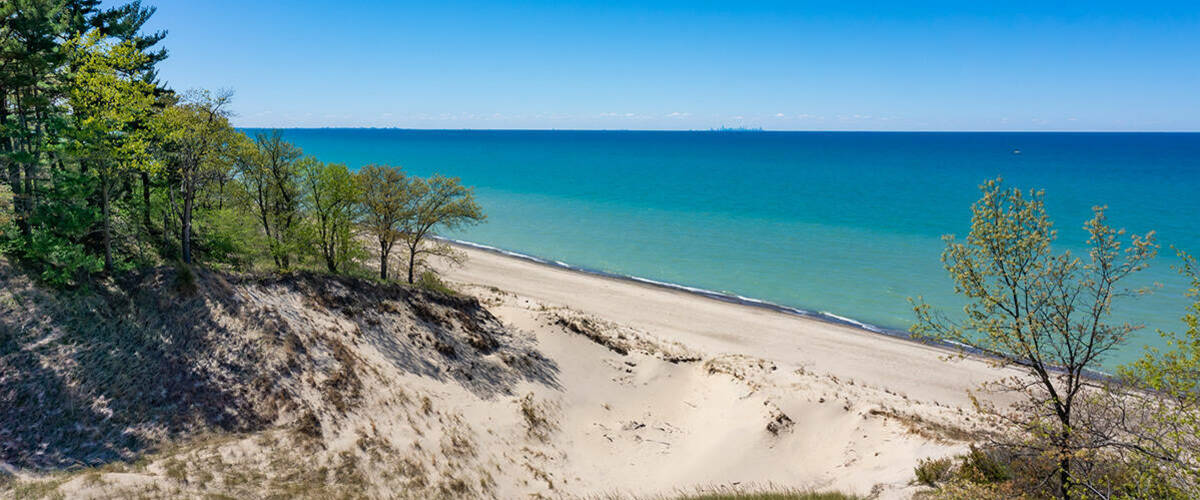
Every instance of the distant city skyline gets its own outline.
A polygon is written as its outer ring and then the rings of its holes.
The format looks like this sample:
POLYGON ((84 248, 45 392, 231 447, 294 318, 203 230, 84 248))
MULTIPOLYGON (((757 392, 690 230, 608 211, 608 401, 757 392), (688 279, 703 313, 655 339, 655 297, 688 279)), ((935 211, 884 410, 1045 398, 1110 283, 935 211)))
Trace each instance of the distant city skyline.
POLYGON ((1118 131, 1200 131, 1200 7, 1185 2, 969 5, 956 3, 870 5, 851 2, 805 6, 800 2, 456 2, 420 3, 355 0, 244 3, 216 0, 204 2, 148 1, 159 9, 151 25, 170 29, 164 44, 172 54, 161 66, 160 78, 174 89, 234 89, 234 123, 240 127, 380 127, 454 129, 586 129, 703 130, 723 127, 773 130, 1118 131))

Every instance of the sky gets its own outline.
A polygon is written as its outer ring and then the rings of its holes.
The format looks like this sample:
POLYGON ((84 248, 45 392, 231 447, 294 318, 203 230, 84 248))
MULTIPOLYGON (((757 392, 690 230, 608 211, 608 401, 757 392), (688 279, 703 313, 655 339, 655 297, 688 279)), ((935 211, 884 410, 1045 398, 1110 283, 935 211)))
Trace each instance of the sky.
POLYGON ((169 59, 162 64, 160 78, 174 89, 233 89, 235 124, 244 127, 386 127, 452 129, 706 129, 724 126, 788 130, 1025 130, 1200 131, 1200 2, 1137 1, 1045 2, 661 1, 527 1, 499 2, 343 0, 335 1, 145 0, 159 9, 149 27, 168 30, 169 59))

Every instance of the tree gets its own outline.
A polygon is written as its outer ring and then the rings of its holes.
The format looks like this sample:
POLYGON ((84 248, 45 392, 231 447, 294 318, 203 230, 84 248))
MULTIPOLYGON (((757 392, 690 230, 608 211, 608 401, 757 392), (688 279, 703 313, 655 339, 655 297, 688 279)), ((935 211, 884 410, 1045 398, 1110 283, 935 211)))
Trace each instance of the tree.
POLYGON ((380 279, 387 280, 389 258, 394 245, 403 235, 403 228, 413 213, 411 205, 413 185, 399 167, 370 165, 359 170, 357 177, 362 194, 363 216, 362 223, 367 232, 374 236, 379 246, 380 265, 379 263, 380 279))
POLYGON ((206 91, 197 91, 188 96, 185 100, 163 111, 160 125, 164 130, 171 171, 176 185, 172 190, 180 195, 178 200, 171 196, 171 206, 180 224, 181 260, 187 264, 193 263, 192 240, 192 226, 196 198, 201 187, 212 179, 224 176, 231 166, 230 150, 237 134, 228 123, 228 113, 226 109, 232 97, 231 92, 210 93, 206 91))
POLYGON ((475 202, 472 190, 461 185, 459 178, 435 175, 427 180, 416 178, 412 184, 411 214, 404 232, 404 240, 409 253, 408 266, 408 283, 414 283, 414 271, 418 263, 418 256, 425 253, 445 254, 449 248, 438 246, 422 246, 428 236, 438 229, 455 229, 466 225, 477 224, 483 221, 485 217, 480 206, 475 202))
POLYGON ((14 216, 20 239, 7 241, 4 249, 37 269, 46 281, 65 285, 101 268, 93 265, 98 247, 110 271, 114 263, 113 232, 124 222, 111 211, 126 192, 125 174, 131 169, 148 178, 154 157, 143 154, 141 133, 149 127, 139 101, 145 87, 132 84, 136 81, 146 84, 154 95, 163 92, 152 85, 154 65, 167 56, 164 50, 152 50, 166 33, 142 34, 141 29, 154 11, 135 2, 102 10, 99 0, 7 0, 0 3, 0 171, 14 197, 14 216))
POLYGON ((103 42, 100 32, 93 31, 84 36, 72 39, 67 45, 75 69, 68 94, 75 126, 72 132, 75 154, 78 159, 91 165, 90 171, 98 177, 100 188, 105 273, 113 270, 111 198, 113 186, 128 172, 136 171, 155 172, 160 166, 150 152, 151 132, 145 125, 154 113, 154 86, 135 77, 136 71, 145 65, 147 57, 131 43, 108 44, 103 42))
POLYGON ((6 231, 13 220, 12 207, 12 194, 10 188, 6 185, 0 183, 0 237, 4 236, 6 231))
POLYGON ((41 172, 40 167, 48 151, 52 150, 54 130, 61 111, 59 104, 62 94, 64 52, 59 45, 63 7, 61 2, 46 0, 8 0, 0 4, 0 52, 0 157, 7 166, 8 180, 15 199, 18 226, 27 243, 32 241, 32 220, 37 203, 36 193, 41 172))
POLYGON ((1124 343, 1136 325, 1110 323, 1113 301, 1145 291, 1121 288, 1125 278, 1145 268, 1157 251, 1152 232, 1143 237, 1133 236, 1127 249, 1118 241, 1123 232, 1108 226, 1103 206, 1094 209, 1094 217, 1083 226, 1088 233, 1089 259, 1082 260, 1067 252, 1055 254, 1050 247, 1057 235, 1045 211, 1042 191, 1005 190, 997 179, 980 186, 984 196, 972 206, 972 229, 963 243, 948 235, 942 258, 958 293, 968 299, 963 320, 955 321, 935 312, 930 305, 918 302, 914 307, 918 319, 912 330, 918 337, 950 340, 988 353, 997 365, 1019 367, 1026 375, 997 381, 989 388, 1019 394, 1021 398, 1006 414, 983 402, 979 407, 1027 431, 1030 439, 1018 445, 1055 462, 1058 494, 1063 500, 1075 497, 1088 486, 1073 466, 1073 460, 1105 444, 1087 431, 1085 417, 1076 411, 1091 380, 1091 371, 1098 367, 1106 354, 1124 343))
POLYGON ((154 84, 157 78, 156 65, 167 58, 168 54, 165 48, 151 49, 166 37, 167 33, 164 29, 148 34, 142 34, 142 28, 157 11, 157 7, 143 7, 139 0, 105 10, 98 10, 99 0, 67 0, 67 10, 72 13, 68 24, 69 32, 83 32, 87 30, 79 27, 75 23, 82 19, 81 25, 91 25, 107 36, 130 44, 144 56, 143 63, 134 73, 144 82, 154 84))
POLYGON ((353 226, 357 219, 361 190, 360 186, 345 164, 327 164, 308 156, 298 163, 306 193, 306 202, 315 219, 323 259, 329 272, 336 273, 351 259, 356 243, 352 233, 353 226))
POLYGON ((252 154, 242 156, 238 162, 239 178, 253 199, 253 207, 268 239, 272 257, 278 270, 291 268, 291 256, 297 251, 298 241, 297 227, 300 220, 300 182, 297 161, 302 155, 302 150, 283 140, 281 131, 275 129, 269 133, 260 133, 255 137, 256 149, 252 154))
POLYGON ((1145 356, 1120 370, 1122 386, 1116 386, 1103 408, 1110 410, 1111 420, 1119 423, 1111 437, 1122 448, 1133 452, 1135 469, 1143 472, 1137 483, 1152 487, 1168 486, 1190 498, 1200 498, 1200 267, 1194 257, 1180 251, 1179 255, 1183 262, 1180 270, 1192 282, 1188 294, 1194 301, 1182 319, 1187 329, 1182 333, 1160 332, 1166 341, 1166 350, 1147 349, 1145 356))

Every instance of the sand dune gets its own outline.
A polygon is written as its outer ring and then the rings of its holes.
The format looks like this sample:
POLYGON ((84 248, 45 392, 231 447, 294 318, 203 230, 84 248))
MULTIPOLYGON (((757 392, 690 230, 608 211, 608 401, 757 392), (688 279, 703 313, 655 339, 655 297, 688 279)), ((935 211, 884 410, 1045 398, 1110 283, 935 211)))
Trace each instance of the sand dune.
POLYGON ((767 484, 904 498, 912 495, 912 467, 920 458, 945 455, 963 449, 963 438, 984 428, 969 406, 967 390, 1000 373, 980 360, 944 361, 944 350, 868 332, 648 285, 580 273, 464 247, 469 257, 464 266, 444 270, 449 279, 484 299, 491 311, 512 328, 534 333, 540 349, 560 367, 560 389, 539 388, 536 395, 556 408, 559 423, 552 440, 563 453, 556 474, 572 480, 566 490, 578 495, 614 491, 630 494, 656 494, 705 485, 767 484))
POLYGON ((25 345, 0 362, 43 367, 0 382, 15 390, 39 393, 64 385, 76 388, 52 398, 18 398, 25 406, 2 413, 19 437, 5 440, 0 468, 17 473, 8 487, 76 498, 145 496, 151 498, 259 497, 482 498, 652 498, 709 487, 833 490, 879 498, 908 498, 920 488, 910 484, 918 459, 955 454, 990 427, 969 409, 966 390, 1001 373, 976 359, 947 363, 938 349, 868 332, 650 286, 579 273, 468 249, 465 266, 442 269, 462 297, 311 273, 258 277, 201 272, 194 295, 176 293, 171 271, 151 271, 139 284, 84 309, 40 291, 24 278, 8 275, 0 303, 11 313, 0 326, 22 334, 15 341, 25 345), (114 345, 133 345, 159 360, 116 378, 91 374, 126 366, 114 345), (57 473, 61 462, 94 461, 96 468, 57 473), (100 440, 115 456, 90 453, 79 439, 100 440), (77 407, 92 420, 52 416, 63 406, 77 407), (117 450, 128 427, 145 434, 141 441, 117 450), (102 336, 88 333, 96 318, 111 317, 102 336), (76 438, 58 431, 73 426, 87 436, 76 438), (23 422, 22 415, 41 415, 44 421, 23 422))
POLYGON ((968 405, 965 391, 999 375, 997 370, 984 361, 970 359, 946 363, 947 350, 854 328, 701 297, 693 294, 623 280, 606 278, 544 265, 476 249, 459 246, 470 257, 462 267, 446 266, 445 273, 450 280, 504 289, 533 301, 568 307, 676 341, 709 355, 735 353, 762 358, 793 368, 802 368, 843 378, 863 380, 918 399, 968 405))

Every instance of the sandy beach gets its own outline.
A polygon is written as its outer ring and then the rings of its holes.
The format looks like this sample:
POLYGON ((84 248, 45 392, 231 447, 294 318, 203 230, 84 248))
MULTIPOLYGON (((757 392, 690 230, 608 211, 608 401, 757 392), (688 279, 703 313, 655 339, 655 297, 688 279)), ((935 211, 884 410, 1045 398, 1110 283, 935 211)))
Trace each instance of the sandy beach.
POLYGON ((997 369, 978 359, 945 360, 953 351, 855 328, 740 304, 735 304, 690 293, 622 279, 609 278, 552 266, 456 244, 469 257, 462 267, 448 266, 445 271, 448 280, 499 288, 542 303, 564 306, 676 341, 707 355, 734 353, 763 358, 791 368, 803 368, 844 378, 860 380, 917 398, 957 404, 969 404, 965 391, 999 375, 997 369))
POLYGON ((532 334, 541 350, 560 367, 558 388, 532 386, 528 389, 555 411, 557 425, 553 442, 563 454, 545 469, 555 477, 568 478, 566 490, 573 495, 619 494, 654 495, 700 487, 762 485, 843 492, 887 498, 909 498, 919 487, 912 485, 912 467, 922 458, 951 455, 966 448, 966 437, 988 429, 970 406, 968 391, 1003 372, 978 359, 945 361, 949 351, 907 340, 761 308, 736 304, 662 287, 564 269, 460 245, 468 257, 462 266, 446 266, 443 273, 459 289, 479 297, 507 326, 532 334))

